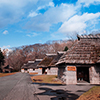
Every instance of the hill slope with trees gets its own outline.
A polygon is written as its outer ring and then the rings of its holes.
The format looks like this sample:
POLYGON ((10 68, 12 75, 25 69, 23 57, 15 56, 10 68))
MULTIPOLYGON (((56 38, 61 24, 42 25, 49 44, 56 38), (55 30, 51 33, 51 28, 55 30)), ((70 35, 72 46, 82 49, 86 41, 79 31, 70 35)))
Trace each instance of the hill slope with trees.
POLYGON ((10 51, 8 55, 6 54, 6 50, 3 50, 3 52, 5 56, 6 65, 9 65, 13 67, 15 71, 19 71, 23 64, 29 62, 27 61, 32 61, 36 59, 43 59, 43 57, 44 57, 46 53, 57 53, 57 51, 63 51, 67 45, 68 49, 69 48, 72 46, 75 41, 69 40, 67 41, 51 41, 44 44, 38 44, 23 46, 15 48, 14 47, 11 53, 10 51))

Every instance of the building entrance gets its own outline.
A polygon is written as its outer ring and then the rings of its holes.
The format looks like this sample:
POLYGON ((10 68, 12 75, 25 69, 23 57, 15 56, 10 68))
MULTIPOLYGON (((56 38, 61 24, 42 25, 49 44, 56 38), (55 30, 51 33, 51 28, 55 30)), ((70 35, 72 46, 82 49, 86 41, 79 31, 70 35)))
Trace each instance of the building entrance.
POLYGON ((47 68, 42 68, 42 74, 47 74, 47 68))
POLYGON ((77 81, 80 82, 89 82, 89 67, 77 67, 77 81))

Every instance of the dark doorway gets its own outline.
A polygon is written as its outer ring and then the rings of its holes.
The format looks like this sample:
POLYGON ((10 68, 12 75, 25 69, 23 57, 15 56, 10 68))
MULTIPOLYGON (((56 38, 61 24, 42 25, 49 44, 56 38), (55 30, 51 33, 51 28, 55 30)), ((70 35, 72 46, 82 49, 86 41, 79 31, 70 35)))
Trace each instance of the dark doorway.
POLYGON ((42 74, 47 74, 46 69, 48 68, 42 68, 42 74))
POLYGON ((27 68, 24 68, 25 71, 27 71, 27 68))
POLYGON ((89 82, 89 67, 77 67, 77 81, 80 82, 89 82))
POLYGON ((5 73, 9 73, 9 71, 5 71, 5 73))

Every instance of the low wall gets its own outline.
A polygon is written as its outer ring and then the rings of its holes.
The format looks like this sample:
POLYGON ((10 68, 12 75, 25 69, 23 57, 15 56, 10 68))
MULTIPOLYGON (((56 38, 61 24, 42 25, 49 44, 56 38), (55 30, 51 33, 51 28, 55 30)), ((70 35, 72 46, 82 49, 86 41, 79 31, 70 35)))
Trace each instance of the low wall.
POLYGON ((58 68, 56 67, 57 68, 53 67, 52 67, 49 69, 48 67, 47 71, 47 75, 58 75, 58 68))

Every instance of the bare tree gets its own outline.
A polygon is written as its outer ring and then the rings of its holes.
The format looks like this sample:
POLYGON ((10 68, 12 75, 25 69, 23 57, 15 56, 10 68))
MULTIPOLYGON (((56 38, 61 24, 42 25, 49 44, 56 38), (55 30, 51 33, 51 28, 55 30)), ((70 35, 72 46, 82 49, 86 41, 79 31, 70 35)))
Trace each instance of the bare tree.
POLYGON ((67 41, 57 42, 54 41, 50 43, 45 44, 47 43, 43 44, 36 44, 27 46, 23 46, 18 48, 14 48, 12 52, 10 52, 8 56, 7 56, 5 60, 6 60, 6 63, 13 67, 15 71, 16 69, 16 71, 20 70, 20 69, 24 63, 26 63, 30 60, 32 61, 39 58, 41 59, 44 58, 45 54, 48 53, 56 53, 58 51, 63 51, 66 45, 69 49, 72 45, 73 43, 73 41, 69 41, 65 42, 67 41))

